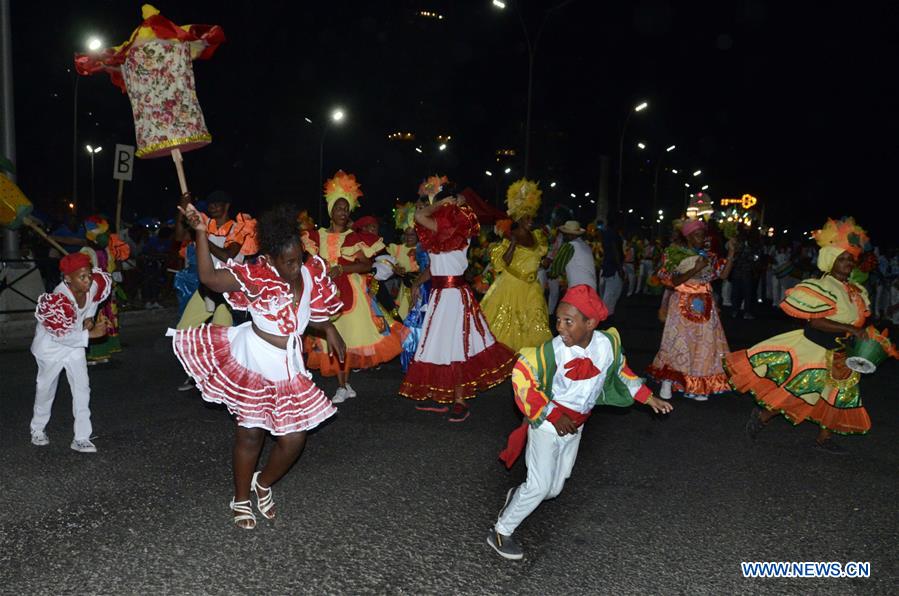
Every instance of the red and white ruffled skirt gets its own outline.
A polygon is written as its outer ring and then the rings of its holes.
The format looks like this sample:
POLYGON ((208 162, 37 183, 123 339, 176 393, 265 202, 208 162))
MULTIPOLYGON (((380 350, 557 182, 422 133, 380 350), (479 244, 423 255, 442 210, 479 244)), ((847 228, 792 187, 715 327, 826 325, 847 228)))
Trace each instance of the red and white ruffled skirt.
POLYGON ((174 351, 188 375, 193 378, 204 400, 225 405, 241 427, 262 428, 277 436, 313 429, 338 411, 325 394, 314 384, 303 366, 301 357, 295 352, 277 348, 259 337, 248 322, 236 327, 205 325, 193 329, 175 330, 170 329, 167 335, 172 336, 174 351), (291 358, 300 360, 289 367, 287 355, 292 352, 291 358))

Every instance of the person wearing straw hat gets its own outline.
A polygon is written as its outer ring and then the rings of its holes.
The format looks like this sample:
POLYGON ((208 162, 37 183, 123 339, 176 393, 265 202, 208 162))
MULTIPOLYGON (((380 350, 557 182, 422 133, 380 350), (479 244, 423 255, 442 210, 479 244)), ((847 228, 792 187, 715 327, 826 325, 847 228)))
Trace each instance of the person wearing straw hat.
POLYGON ((846 353, 840 342, 847 337, 865 338, 865 320, 870 316, 870 302, 865 288, 852 282, 849 277, 868 239, 866 234, 851 217, 836 221, 831 219, 814 235, 820 249, 816 264, 822 273, 820 278, 807 279, 788 290, 780 308, 790 316, 805 322, 804 328, 778 335, 749 348, 728 354, 724 362, 734 390, 752 393, 760 407, 754 408, 745 429, 749 438, 755 440, 760 431, 778 414, 783 414, 794 426, 809 419, 821 427, 814 446, 826 453, 845 454, 847 449, 833 441, 832 434, 864 434, 871 428, 871 420, 862 404, 859 388, 859 373, 846 367, 846 353))
POLYGON ((564 272, 569 288, 578 285, 587 285, 597 290, 596 266, 592 250, 584 241, 582 236, 586 231, 577 220, 569 220, 557 229, 563 237, 565 242, 559 249, 554 260, 549 267, 548 274, 549 278, 559 278, 564 272))

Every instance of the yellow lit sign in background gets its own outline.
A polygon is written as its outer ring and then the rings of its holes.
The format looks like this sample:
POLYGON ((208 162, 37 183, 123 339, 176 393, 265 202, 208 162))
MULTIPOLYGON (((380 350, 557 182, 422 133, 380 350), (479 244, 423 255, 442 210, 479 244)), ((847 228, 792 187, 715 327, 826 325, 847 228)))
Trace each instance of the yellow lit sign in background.
POLYGON ((729 198, 721 199, 720 203, 722 206, 735 205, 740 205, 744 209, 749 209, 756 205, 758 201, 757 198, 749 194, 745 194, 739 199, 733 199, 729 198))

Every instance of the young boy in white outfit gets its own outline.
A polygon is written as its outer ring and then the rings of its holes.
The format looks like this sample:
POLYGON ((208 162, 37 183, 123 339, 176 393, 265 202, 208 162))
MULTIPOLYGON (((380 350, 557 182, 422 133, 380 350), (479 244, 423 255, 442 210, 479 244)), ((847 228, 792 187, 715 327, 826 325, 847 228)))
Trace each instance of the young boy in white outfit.
POLYGON ((89 407, 90 391, 85 350, 91 338, 106 336, 106 321, 93 321, 99 304, 108 297, 112 286, 110 274, 97 270, 92 271, 90 258, 84 253, 72 253, 61 259, 59 267, 64 279, 51 293, 40 295, 35 313, 38 322, 31 350, 37 362, 38 368, 34 409, 30 426, 32 445, 43 446, 50 444, 45 428, 49 421, 60 374, 65 370, 73 396, 74 439, 70 445, 73 450, 90 453, 98 451, 90 439, 92 430, 89 407))
POLYGON ((510 435, 507 447, 499 456, 510 468, 526 445, 527 478, 525 483, 510 489, 497 521, 486 542, 504 558, 515 560, 523 558, 523 550, 511 536, 517 528, 544 500, 556 497, 561 491, 574 466, 581 436, 579 429, 586 421, 595 405, 629 406, 635 401, 649 405, 656 413, 668 413, 673 409, 671 405, 654 397, 641 379, 632 373, 622 352, 620 338, 616 330, 600 331, 596 328, 609 314, 594 288, 586 285, 570 287, 556 310, 558 336, 541 346, 522 349, 512 375, 515 402, 526 418, 522 425, 510 435))

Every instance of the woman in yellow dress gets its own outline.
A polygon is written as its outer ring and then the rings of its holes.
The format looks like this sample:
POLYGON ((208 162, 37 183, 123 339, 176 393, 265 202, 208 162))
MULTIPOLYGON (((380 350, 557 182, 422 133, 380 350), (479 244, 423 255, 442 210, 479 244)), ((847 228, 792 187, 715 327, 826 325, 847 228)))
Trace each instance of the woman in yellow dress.
POLYGON ((406 280, 416 277, 419 272, 419 268, 416 258, 416 248, 418 240, 414 222, 415 204, 411 203, 396 205, 395 214, 395 227, 402 232, 402 243, 392 243, 387 246, 387 254, 397 261, 394 270, 401 280, 397 300, 397 317, 400 321, 404 321, 409 313, 412 303, 412 293, 410 285, 406 285, 406 280))
POLYGON ((369 239, 370 235, 353 232, 349 226, 349 214, 358 204, 358 198, 363 195, 354 176, 341 171, 325 183, 325 192, 330 220, 330 227, 302 233, 303 248, 309 253, 321 257, 329 266, 329 274, 340 292, 343 309, 334 323, 346 345, 345 361, 341 362, 329 350, 325 339, 308 336, 306 342, 307 368, 319 370, 323 376, 337 376, 339 386, 331 402, 337 404, 357 395, 348 381, 351 369, 371 368, 393 359, 401 353, 404 334, 402 325, 395 322, 388 324, 384 317, 378 316, 372 311, 368 291, 367 280, 372 269, 372 257, 384 249, 382 238, 369 239))
POLYGON ((535 183, 522 178, 511 185, 507 192, 507 213, 517 224, 498 245, 491 250, 491 263, 498 275, 480 303, 481 308, 496 339, 515 351, 527 346, 541 345, 552 338, 548 323, 549 317, 541 283, 537 279, 537 271, 544 256, 548 250, 548 241, 542 230, 532 230, 533 220, 539 208, 541 192, 535 183))
POLYGON ((788 291, 780 308, 791 316, 806 322, 805 327, 770 338, 748 349, 730 353, 724 359, 731 384, 737 391, 751 392, 762 409, 755 407, 745 429, 752 441, 771 419, 782 413, 794 426, 809 419, 821 426, 815 443, 819 449, 832 453, 844 453, 847 449, 833 442, 830 433, 861 434, 870 430, 870 418, 862 405, 858 384, 860 375, 846 367, 846 354, 839 342, 850 336, 865 337, 864 325, 869 313, 869 300, 865 288, 850 282, 849 277, 868 238, 850 217, 840 221, 829 220, 824 228, 815 234, 820 247, 817 263, 823 277, 804 280, 788 291))

